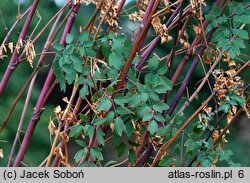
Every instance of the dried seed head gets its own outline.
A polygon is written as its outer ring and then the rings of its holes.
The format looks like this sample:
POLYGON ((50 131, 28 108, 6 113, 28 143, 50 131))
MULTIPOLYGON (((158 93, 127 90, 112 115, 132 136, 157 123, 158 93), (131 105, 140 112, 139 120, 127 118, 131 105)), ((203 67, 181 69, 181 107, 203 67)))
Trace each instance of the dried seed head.
POLYGON ((0 59, 4 59, 3 58, 8 56, 4 54, 7 52, 6 48, 4 44, 3 43, 0 47, 0 59))

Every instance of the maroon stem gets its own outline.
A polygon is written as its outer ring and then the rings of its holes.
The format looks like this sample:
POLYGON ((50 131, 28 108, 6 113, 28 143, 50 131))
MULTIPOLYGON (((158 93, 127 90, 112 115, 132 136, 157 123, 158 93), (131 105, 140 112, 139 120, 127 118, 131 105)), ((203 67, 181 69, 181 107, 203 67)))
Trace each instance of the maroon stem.
MULTIPOLYGON (((46 80, 40 95, 37 102, 35 109, 30 121, 27 129, 22 143, 20 148, 16 159, 13 166, 18 167, 16 166, 20 166, 22 159, 23 161, 24 155, 27 149, 33 133, 35 129, 37 123, 39 119, 42 112, 42 109, 46 101, 43 99, 45 98, 53 83, 54 77, 54 73, 52 69, 50 69, 49 73, 46 80)), ((76 17, 76 15, 79 9, 80 5, 81 4, 76 4, 74 7, 73 11, 71 13, 70 17, 69 17, 65 27, 64 30, 62 37, 60 41, 61 44, 64 45, 67 43, 65 42, 67 34, 70 32, 76 17)), ((55 62, 56 58, 56 56, 54 60, 55 62)))
MULTIPOLYGON (((185 65, 191 57, 193 55, 194 51, 194 50, 200 42, 202 38, 202 36, 201 35, 197 35, 191 45, 188 51, 188 52, 182 60, 178 66, 172 78, 171 77, 172 85, 174 85, 185 65)), ((209 22, 209 20, 205 20, 203 24, 202 23, 202 27, 201 29, 205 30, 209 22)), ((221 2, 221 0, 217 0, 215 3, 215 6, 219 6, 221 2)), ((210 12, 211 13, 212 9, 210 12)))
POLYGON ((149 158, 153 151, 154 150, 152 144, 150 143, 149 145, 142 156, 139 158, 135 164, 136 167, 142 167, 146 166, 146 162, 147 163, 149 158))
POLYGON ((148 31, 151 24, 151 20, 153 13, 158 6, 160 2, 160 0, 156 0, 154 4, 153 10, 150 12, 149 13, 148 18, 145 24, 142 28, 137 34, 135 41, 131 50, 128 57, 122 70, 120 73, 119 80, 120 80, 117 84, 116 91, 120 91, 119 90, 124 87, 123 86, 125 82, 127 75, 128 72, 130 67, 131 67, 132 61, 133 61, 141 42, 143 42, 145 39, 144 35, 147 34, 148 31))
MULTIPOLYGON (((142 70, 141 69, 145 63, 148 59, 149 55, 150 56, 154 49, 156 45, 159 41, 160 40, 160 36, 158 35, 152 42, 148 48, 143 52, 139 59, 139 62, 135 64, 135 66, 138 70, 142 70)), ((166 24, 165 24, 168 29, 170 28, 170 25, 176 16, 179 12, 181 8, 181 4, 183 3, 180 3, 175 10, 168 20, 166 24)), ((188 11, 185 12, 184 15, 189 12, 189 8, 188 11)))
MULTIPOLYGON (((136 36, 135 41, 137 40, 139 35, 142 31, 143 26, 144 26, 149 18, 150 13, 152 10, 155 3, 154 1, 150 1, 147 8, 141 24, 140 25, 138 33, 136 36)), ((147 35, 148 34, 146 33, 144 34, 143 35, 143 36, 137 49, 137 52, 140 52, 142 46, 147 35)), ((148 29, 146 32, 148 32, 149 28, 151 27, 149 25, 147 29, 148 29)))
MULTIPOLYGON (((182 96, 191 77, 193 73, 199 62, 200 57, 201 57, 204 52, 206 48, 206 42, 204 41, 202 45, 192 63, 188 72, 179 89, 168 110, 165 114, 171 116, 178 103, 182 96)), ((211 40, 212 36, 216 29, 217 28, 212 28, 209 33, 208 33, 206 38, 208 43, 211 40)))
POLYGON ((147 140, 150 134, 150 132, 148 131, 146 131, 142 139, 141 144, 137 149, 136 152, 137 158, 139 156, 146 143, 147 140))
MULTIPOLYGON (((18 56, 18 50, 15 48, 12 55, 11 59, 4 75, 1 81, 0 86, 0 96, 1 96, 12 74, 16 67, 18 56)), ((27 32, 31 22, 34 14, 36 10, 37 6, 39 2, 39 0, 34 0, 34 1, 30 9, 28 16, 20 34, 18 41, 20 40, 24 40, 25 36, 27 32)))
POLYGON ((21 15, 12 26, 5 37, 2 43, 2 45, 5 44, 7 44, 5 43, 9 40, 8 39, 12 32, 18 24, 22 19, 29 11, 31 8, 31 6, 22 14, 21 15))
MULTIPOLYGON (((36 73, 33 78, 31 82, 30 87, 27 94, 24 107, 18 127, 14 142, 13 143, 11 151, 9 158, 8 165, 7 164, 8 168, 11 164, 11 160, 12 161, 15 150, 16 145, 18 141, 21 131, 21 130, 26 113, 28 106, 28 105, 30 98, 33 87, 34 84, 36 79, 37 73, 36 73)), ((57 17, 56 21, 55 21, 53 26, 52 27, 47 39, 44 46, 43 53, 44 53, 49 50, 50 44, 50 40, 52 39, 54 31, 60 19, 63 12, 62 10, 61 12, 57 17)), ((45 59, 45 55, 42 55, 39 60, 38 65, 45 59)))

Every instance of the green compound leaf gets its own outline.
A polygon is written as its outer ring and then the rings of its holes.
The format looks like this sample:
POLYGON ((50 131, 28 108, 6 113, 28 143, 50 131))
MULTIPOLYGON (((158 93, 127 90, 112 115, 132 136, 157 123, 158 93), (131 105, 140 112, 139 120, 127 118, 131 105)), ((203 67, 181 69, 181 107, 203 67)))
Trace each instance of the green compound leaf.
POLYGON ((158 130, 158 126, 157 122, 153 120, 153 121, 150 122, 148 128, 149 131, 151 135, 155 134, 158 130))
POLYGON ((84 31, 86 32, 82 32, 79 37, 78 40, 81 42, 83 42, 87 40, 89 33, 88 31, 84 31))
POLYGON ((81 89, 79 95, 80 93, 80 96, 84 99, 88 94, 89 96, 89 90, 87 85, 83 85, 85 86, 81 89))
POLYGON ((150 60, 149 58, 148 65, 149 69, 154 70, 156 70, 159 66, 159 61, 157 57, 156 56, 152 57, 150 60))
POLYGON ((69 44, 73 41, 73 37, 74 38, 72 34, 67 34, 66 39, 66 43, 69 44))
POLYGON ((122 143, 116 148, 118 153, 118 157, 122 156, 125 152, 126 150, 126 145, 123 143, 122 143))
POLYGON ((96 110, 99 111, 103 111, 101 110, 108 111, 109 111, 110 107, 111 109, 112 103, 108 98, 101 98, 97 100, 101 101, 100 102, 97 107, 96 110))
POLYGON ((174 161, 173 157, 169 156, 171 155, 165 155, 161 161, 159 162, 159 166, 164 167, 168 167, 172 164, 171 163, 175 162, 174 161))
POLYGON ((88 148, 86 146, 85 148, 80 150, 75 154, 74 158, 76 163, 79 163, 82 158, 86 156, 88 152, 88 148))
POLYGON ((103 156, 101 152, 100 148, 96 147, 92 147, 90 151, 90 154, 94 161, 97 159, 99 160, 103 160, 103 156))
POLYGON ((76 138, 80 135, 83 130, 83 129, 82 125, 78 124, 76 125, 75 125, 71 127, 70 126, 70 130, 69 137, 73 137, 74 136, 76 138))
POLYGON ((153 105, 153 109, 158 112, 161 112, 167 110, 169 107, 167 104, 161 101, 156 101, 158 102, 154 102, 153 105))
POLYGON ((97 118, 96 120, 95 118, 94 125, 101 125, 105 123, 107 119, 105 118, 97 118))
POLYGON ((131 150, 130 148, 128 157, 129 163, 133 164, 137 158, 135 151, 132 149, 131 150))
POLYGON ((104 131, 98 130, 96 131, 96 135, 98 143, 98 144, 103 145, 105 144, 105 140, 104 139, 105 133, 102 132, 104 131))
POLYGON ((117 105, 123 105, 129 102, 130 101, 130 97, 126 96, 125 96, 122 94, 117 94, 116 96, 115 94, 114 101, 117 105))
POLYGON ((123 59, 122 55, 116 52, 114 52, 110 54, 109 57, 109 65, 110 67, 114 67, 115 69, 120 70, 122 66, 122 59, 123 59))
POLYGON ((186 148, 186 152, 191 152, 189 151, 193 152, 197 146, 196 142, 193 140, 192 139, 188 139, 184 145, 186 148))
POLYGON ((125 126, 121 118, 117 118, 114 120, 114 125, 115 131, 120 137, 125 129, 125 126))

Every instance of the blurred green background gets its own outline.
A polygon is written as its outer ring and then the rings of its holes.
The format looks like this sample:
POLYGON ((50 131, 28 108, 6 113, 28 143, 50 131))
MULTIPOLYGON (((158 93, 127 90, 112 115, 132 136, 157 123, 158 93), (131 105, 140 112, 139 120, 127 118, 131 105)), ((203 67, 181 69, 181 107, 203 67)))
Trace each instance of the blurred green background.
MULTIPOLYGON (((50 117, 53 116, 53 108, 59 104, 62 104, 61 99, 63 96, 68 95, 60 92, 58 86, 49 99, 42 116, 37 126, 24 161, 24 163, 30 166, 38 166, 50 152, 50 138, 48 128, 47 128, 50 117)), ((243 114, 232 128, 230 135, 227 138, 229 142, 226 146, 226 149, 231 149, 234 153, 232 160, 244 166, 250 166, 250 157, 248 156, 250 153, 250 124, 248 119, 243 114)), ((17 95, 31 73, 32 69, 27 62, 20 63, 12 76, 3 94, 0 98, 0 124, 2 122, 16 96, 17 95)), ((4 158, 0 160, 0 166, 6 166, 11 147, 15 136, 25 99, 25 94, 16 107, 6 127, 0 136, 0 149, 3 149, 4 153, 4 158)), ((51 61, 52 57, 48 56, 46 61, 39 73, 32 95, 22 130, 26 129, 29 120, 43 84, 46 78, 46 74, 48 71, 48 65, 51 61)), ((8 30, 16 20, 17 12, 17 0, 0 0, 0 10, 8 30)), ((55 13, 59 8, 53 0, 40 1, 37 9, 42 18, 42 19, 35 33, 37 33, 55 13)), ((82 6, 78 14, 73 30, 72 29, 73 34, 78 34, 79 26, 84 26, 89 19, 94 10, 94 6, 82 6)), ((210 93, 208 88, 204 88, 199 96, 200 98, 199 102, 192 102, 189 108, 185 111, 185 115, 188 116, 198 107, 200 101, 206 98, 210 93)), ((126 25, 122 32, 129 34, 136 30, 136 26, 126 21, 127 20, 126 13, 123 12, 123 15, 120 19, 121 24, 126 25)), ((204 75, 201 66, 198 67, 192 82, 189 86, 190 92, 194 91, 196 84, 204 75)), ((25 19, 24 18, 15 29, 9 39, 9 42, 16 42, 25 19)), ((158 46, 155 51, 160 56, 164 56, 167 50, 169 51, 173 42, 169 42, 163 46, 158 46)), ((41 50, 49 32, 45 31, 39 39, 35 47, 36 51, 41 50)), ((3 60, 0 60, 0 77, 1 79, 9 61, 10 57, 9 56, 3 60)), ((0 44, 6 35, 3 22, 1 17, 0 22, 0 44)), ((30 0, 23 0, 21 6, 21 12, 24 12, 31 3, 30 0)), ((245 69, 241 74, 242 77, 248 84, 250 79, 248 75, 249 73, 249 69, 245 69)), ((29 35, 38 22, 39 18, 35 15, 30 27, 28 35, 29 35)), ((173 68, 177 66, 182 57, 175 57, 174 62, 175 64, 173 68)), ((156 35, 152 29, 148 36, 148 40, 150 40, 156 35)), ((248 55, 250 49, 249 45, 243 52, 248 55)), ((72 156, 77 150, 77 148, 72 147, 72 156)), ((187 73, 186 72, 189 64, 187 64, 183 73, 187 73)), ((134 2, 130 2, 126 6, 132 6, 134 2)), ((179 79, 180 82, 185 76, 184 74, 179 79)), ((172 94, 176 92, 179 86, 177 86, 172 94)), ((211 4, 208 4, 205 10, 208 9, 211 4)), ((21 132, 21 140, 24 134, 25 133, 21 132)), ((34 66, 37 62, 37 57, 34 64, 34 66)), ((175 34, 174 30, 170 33, 175 34)), ((193 40, 191 36, 189 40, 193 40)), ((18 149, 19 145, 15 148, 18 149)), ((184 101, 184 98, 180 103, 184 101)))

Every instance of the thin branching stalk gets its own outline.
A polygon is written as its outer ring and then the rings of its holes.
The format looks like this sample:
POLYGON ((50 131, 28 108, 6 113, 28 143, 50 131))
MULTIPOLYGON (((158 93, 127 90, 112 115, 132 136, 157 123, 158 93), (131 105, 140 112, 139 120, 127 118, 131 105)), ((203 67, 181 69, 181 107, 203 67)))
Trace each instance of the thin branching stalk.
MULTIPOLYGON (((55 19, 58 19, 59 15, 61 15, 65 9, 68 5, 68 3, 67 3, 54 15, 42 29, 38 34, 37 33, 35 37, 32 41, 32 34, 30 35, 29 39, 30 41, 31 39, 33 46, 35 42, 36 42, 49 26, 55 19)), ((22 60, 22 58, 25 53, 25 48, 18 58, 17 64, 19 64, 22 60)), ((34 28, 33 32, 35 30, 34 28)), ((49 43, 44 43, 47 44, 49 43)))
MULTIPOLYGON (((209 77, 212 73, 219 62, 221 60, 222 54, 220 54, 217 58, 213 64, 210 68, 206 75, 205 76, 202 80, 202 81, 198 87, 194 92, 186 101, 181 108, 177 113, 177 114, 181 114, 189 105, 198 94, 201 90, 207 81, 209 77)), ((169 123, 173 124, 174 121, 173 120, 169 123)))
MULTIPOLYGON (((135 68, 139 70, 141 70, 141 69, 144 65, 148 59, 149 57, 152 53, 155 47, 159 41, 160 40, 160 36, 158 35, 150 44, 146 49, 141 55, 139 58, 139 61, 135 64, 135 68)), ((167 24, 165 24, 168 30, 172 28, 172 26, 170 26, 170 25, 174 19, 178 14, 181 8, 181 4, 179 4, 175 10, 166 23, 167 24)), ((183 15, 184 15, 190 11, 188 10, 190 9, 187 9, 186 13, 184 11, 183 15)), ((175 25, 174 23, 173 25, 175 25)))
MULTIPOLYGON (((181 4, 180 2, 180 7, 181 5, 179 16, 177 30, 177 36, 175 38, 174 43, 170 52, 170 56, 169 56, 167 61, 166 64, 169 68, 168 70, 167 77, 169 78, 170 73, 171 71, 172 65, 174 58, 177 45, 182 34, 186 28, 187 27, 182 27, 182 30, 181 28, 181 24, 183 13, 184 6, 185 0, 184 1, 183 0, 181 4)), ((166 93, 165 96, 165 102, 167 97, 167 95, 166 93)), ((189 15, 190 17, 190 14, 189 15)), ((188 21, 188 18, 187 19, 188 21)))
POLYGON ((112 0, 109 5, 100 22, 94 35, 93 41, 94 43, 96 39, 100 30, 103 23, 105 19, 113 4, 114 0, 112 0))
MULTIPOLYGON (((73 90, 71 96, 71 97, 69 101, 67 104, 67 105, 66 109, 65 109, 61 120, 64 121, 65 121, 65 118, 71 107, 77 91, 78 89, 78 85, 74 84, 73 90)), ((50 164, 52 157, 54 153, 55 149, 59 136, 61 127, 60 128, 58 127, 56 138, 54 139, 53 144, 51 148, 51 150, 47 160, 46 166, 47 168, 50 164)))
POLYGON ((103 4, 104 0, 102 0, 96 8, 93 14, 85 28, 85 31, 89 29, 90 30, 91 30, 95 20, 99 11, 100 11, 101 7, 103 4))

